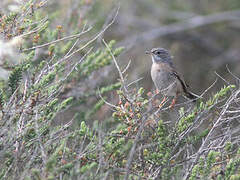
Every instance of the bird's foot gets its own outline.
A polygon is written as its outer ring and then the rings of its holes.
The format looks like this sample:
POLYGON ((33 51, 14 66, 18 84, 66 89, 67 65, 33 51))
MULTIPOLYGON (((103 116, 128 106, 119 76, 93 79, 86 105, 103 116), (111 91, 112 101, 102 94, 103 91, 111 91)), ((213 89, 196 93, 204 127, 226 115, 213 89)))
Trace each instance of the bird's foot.
POLYGON ((165 96, 159 105, 159 108, 161 108, 164 104, 167 98, 165 96))
POLYGON ((172 110, 175 105, 176 103, 176 99, 175 97, 172 101, 171 105, 169 106, 170 110, 171 108, 172 110))

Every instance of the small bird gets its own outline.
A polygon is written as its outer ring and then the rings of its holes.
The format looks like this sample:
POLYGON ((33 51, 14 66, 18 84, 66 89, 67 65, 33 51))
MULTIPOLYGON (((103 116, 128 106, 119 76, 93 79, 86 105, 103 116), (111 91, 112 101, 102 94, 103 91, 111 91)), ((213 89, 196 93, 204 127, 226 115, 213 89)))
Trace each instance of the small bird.
POLYGON ((166 97, 173 97, 172 104, 171 102, 170 108, 173 108, 177 100, 178 96, 182 95, 187 97, 187 98, 194 100, 195 102, 198 97, 189 91, 188 91, 186 83, 184 81, 177 72, 173 64, 171 55, 170 55, 169 51, 163 48, 154 48, 150 51, 146 51, 146 55, 147 54, 151 55, 152 59, 151 76, 154 83, 158 91, 162 93, 164 97, 162 102, 161 102, 159 106, 163 106, 161 105, 166 101, 166 97))

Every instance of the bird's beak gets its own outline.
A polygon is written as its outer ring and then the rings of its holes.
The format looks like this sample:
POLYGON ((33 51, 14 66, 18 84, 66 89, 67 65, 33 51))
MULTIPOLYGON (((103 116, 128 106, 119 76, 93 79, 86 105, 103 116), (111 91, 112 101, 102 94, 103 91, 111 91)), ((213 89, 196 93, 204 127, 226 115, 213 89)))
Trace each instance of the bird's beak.
POLYGON ((151 51, 146 51, 145 53, 147 54, 151 54, 151 51))

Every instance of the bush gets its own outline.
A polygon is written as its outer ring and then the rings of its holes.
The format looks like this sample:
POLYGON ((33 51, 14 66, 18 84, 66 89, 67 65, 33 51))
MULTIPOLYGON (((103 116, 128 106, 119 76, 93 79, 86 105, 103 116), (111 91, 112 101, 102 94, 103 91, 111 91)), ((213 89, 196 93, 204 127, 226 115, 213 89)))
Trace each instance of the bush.
MULTIPOLYGON (((196 105, 188 101, 179 108, 178 116, 175 122, 168 123, 162 114, 166 112, 170 113, 173 111, 164 105, 159 108, 157 95, 142 88, 135 87, 136 82, 128 84, 125 74, 115 58, 121 54, 124 48, 116 46, 116 41, 103 42, 104 47, 100 47, 97 41, 110 25, 114 22, 115 18, 107 25, 100 29, 98 26, 92 30, 98 34, 92 35, 91 29, 81 15, 81 32, 76 24, 80 14, 68 20, 69 26, 67 31, 63 32, 63 25, 54 26, 54 19, 58 17, 60 12, 51 13, 43 9, 44 2, 37 3, 29 0, 17 13, 10 13, 1 17, 1 27, 5 40, 0 48, 8 48, 4 55, 0 55, 2 68, 9 71, 8 79, 2 79, 0 86, 0 107, 1 111, 0 132, 0 179, 212 179, 239 179, 240 150, 238 145, 239 129, 237 121, 239 116, 239 85, 226 85, 206 101, 200 98, 196 105), (93 79, 98 75, 103 79, 110 74, 103 75, 112 64, 118 70, 120 81, 111 84, 93 79), (93 121, 98 116, 97 112, 107 105, 112 109, 111 115, 103 122, 93 121), (69 119, 66 113, 67 111, 75 108, 79 109, 69 119), (108 103, 110 93, 114 94, 115 103, 108 103), (22 48, 20 54, 15 50, 20 46, 22 48), (44 13, 49 13, 49 18, 45 18, 44 13), (62 115, 65 121, 59 121, 62 115)), ((81 1, 80 7, 90 6, 98 8, 92 1, 81 1)), ((97 23, 101 24, 101 17, 97 23)))

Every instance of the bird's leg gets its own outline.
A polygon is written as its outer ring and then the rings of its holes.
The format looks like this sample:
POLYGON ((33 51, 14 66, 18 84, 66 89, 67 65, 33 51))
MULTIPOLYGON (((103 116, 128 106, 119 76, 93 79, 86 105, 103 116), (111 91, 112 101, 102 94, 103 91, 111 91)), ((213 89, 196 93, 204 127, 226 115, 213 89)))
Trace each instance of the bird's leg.
POLYGON ((158 89, 156 89, 155 92, 157 94, 159 94, 160 93, 158 89))
POLYGON ((166 100, 167 99, 164 95, 164 97, 160 104, 159 103, 159 108, 161 108, 166 100))
POLYGON ((174 98, 172 101, 171 106, 170 104, 169 108, 172 109, 176 103, 177 99, 178 98, 174 98))

